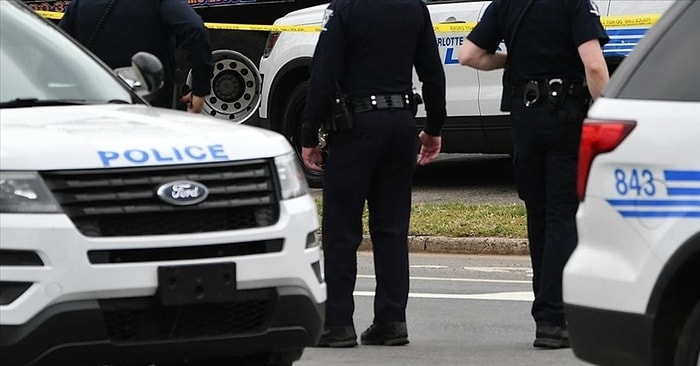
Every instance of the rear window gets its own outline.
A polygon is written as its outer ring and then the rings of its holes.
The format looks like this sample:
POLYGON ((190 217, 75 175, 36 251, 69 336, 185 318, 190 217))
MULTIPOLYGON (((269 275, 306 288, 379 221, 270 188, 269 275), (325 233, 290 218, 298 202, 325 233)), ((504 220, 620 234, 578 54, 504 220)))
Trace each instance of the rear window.
POLYGON ((691 5, 665 30, 656 43, 651 46, 640 62, 619 90, 617 97, 627 99, 661 100, 672 101, 687 101, 696 102, 700 101, 700 28, 696 22, 700 17, 700 3, 691 5))

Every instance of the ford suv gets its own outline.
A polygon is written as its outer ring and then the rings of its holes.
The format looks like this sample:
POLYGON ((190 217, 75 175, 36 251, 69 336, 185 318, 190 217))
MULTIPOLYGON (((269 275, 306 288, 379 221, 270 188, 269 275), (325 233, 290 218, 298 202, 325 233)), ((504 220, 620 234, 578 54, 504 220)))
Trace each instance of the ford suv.
MULTIPOLYGON (((320 269, 320 251, 315 234, 319 226, 316 207, 290 145, 282 135, 268 130, 229 123, 208 116, 151 107, 112 71, 56 28, 19 1, 0 1, 0 306, 0 363, 5 366, 26 365, 214 364, 289 365, 299 359, 305 347, 315 343, 322 330, 326 292, 320 269)), ((163 78, 160 62, 137 53, 132 70, 145 95, 156 90, 163 78)))
POLYGON ((700 87, 700 29, 696 26, 700 13, 700 1, 677 1, 650 31, 613 76, 603 95, 591 108, 583 129, 579 167, 579 197, 582 201, 577 214, 579 245, 564 268, 563 293, 572 349, 578 357, 598 365, 700 366, 700 87))

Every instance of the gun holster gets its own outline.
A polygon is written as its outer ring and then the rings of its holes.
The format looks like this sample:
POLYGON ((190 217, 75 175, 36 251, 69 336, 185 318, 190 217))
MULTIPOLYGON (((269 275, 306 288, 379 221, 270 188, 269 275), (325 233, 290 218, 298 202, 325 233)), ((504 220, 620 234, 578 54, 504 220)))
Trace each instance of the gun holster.
POLYGON ((350 102, 347 96, 340 93, 336 93, 331 102, 331 115, 326 126, 324 128, 326 132, 343 132, 351 130, 353 126, 353 115, 352 110, 350 107, 350 102))
POLYGON ((418 92, 414 90, 412 96, 411 106, 411 110, 415 118, 418 110, 418 106, 423 103, 423 99, 422 97, 418 92))
POLYGON ((502 82, 502 92, 501 99, 500 110, 504 112, 510 112, 513 99, 513 93, 512 86, 510 82, 510 68, 507 64, 503 71, 502 82))

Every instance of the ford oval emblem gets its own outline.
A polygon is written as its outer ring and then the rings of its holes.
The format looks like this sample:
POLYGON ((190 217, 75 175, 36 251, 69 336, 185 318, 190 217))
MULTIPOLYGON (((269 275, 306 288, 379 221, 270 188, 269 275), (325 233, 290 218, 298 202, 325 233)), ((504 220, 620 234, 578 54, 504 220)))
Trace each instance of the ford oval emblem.
POLYGON ((170 204, 181 206, 198 204, 206 199, 208 195, 208 190, 206 186, 200 183, 193 181, 182 181, 168 182, 158 187, 157 192, 157 196, 163 201, 170 204))

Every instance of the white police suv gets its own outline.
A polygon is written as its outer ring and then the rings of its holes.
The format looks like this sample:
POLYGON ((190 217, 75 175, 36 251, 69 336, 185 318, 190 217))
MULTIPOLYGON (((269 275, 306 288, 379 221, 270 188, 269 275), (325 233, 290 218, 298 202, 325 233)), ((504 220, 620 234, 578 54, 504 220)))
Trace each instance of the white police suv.
POLYGON ((680 0, 676 2, 650 31, 613 76, 602 97, 595 102, 584 125, 579 166, 579 194, 582 201, 577 215, 579 244, 564 270, 564 299, 572 348, 578 357, 599 365, 700 366, 700 30, 696 23, 700 16, 700 2, 680 0))
MULTIPOLYGON (((319 226, 316 208, 291 147, 283 136, 271 131, 228 123, 211 117, 151 107, 110 70, 48 22, 16 0, 0 1, 0 285, 0 363, 5 366, 26 365, 211 364, 215 362, 252 365, 290 365, 317 339, 322 328, 326 293, 320 270, 320 252, 315 234, 319 226)), ((134 58, 134 70, 149 91, 155 91, 162 77, 150 58, 134 58)))
MULTIPOLYGON (((448 153, 491 153, 506 154, 512 152, 512 140, 509 115, 500 111, 502 71, 481 71, 459 65, 457 58, 458 51, 466 36, 480 18, 491 1, 461 0, 426 0, 436 33, 436 39, 446 75, 447 118, 442 135, 442 151, 448 153)), ((260 62, 260 70, 263 77, 261 104, 259 112, 263 126, 281 132, 287 136, 297 151, 301 149, 300 140, 301 112, 304 106, 311 59, 318 37, 318 29, 326 4, 292 12, 274 23, 286 31, 269 33, 267 47, 260 62)), ((600 15, 611 39, 603 50, 609 69, 613 71, 672 2, 668 0, 590 0, 590 11, 600 15)), ((320 173, 305 169, 306 178, 312 186, 321 186, 320 173)), ((424 123, 425 111, 421 106, 417 115, 419 124, 424 123)), ((420 92, 420 82, 414 72, 414 86, 420 92)), ((395 35, 376 35, 390 42, 395 35)))

